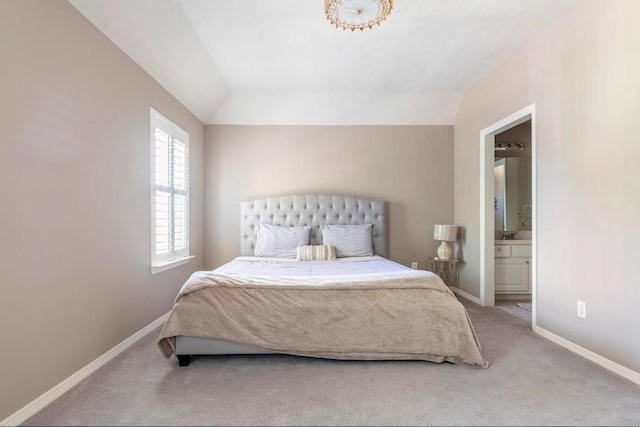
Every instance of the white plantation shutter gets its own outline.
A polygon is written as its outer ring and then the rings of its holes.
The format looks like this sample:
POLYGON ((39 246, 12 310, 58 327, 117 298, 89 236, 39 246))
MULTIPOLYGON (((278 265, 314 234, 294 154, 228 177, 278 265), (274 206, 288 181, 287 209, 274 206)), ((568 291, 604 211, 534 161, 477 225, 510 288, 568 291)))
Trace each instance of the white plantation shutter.
POLYGON ((154 267, 168 265, 178 261, 185 260, 189 257, 189 214, 188 210, 189 202, 188 161, 189 135, 167 119, 152 109, 151 114, 151 125, 153 161, 152 184, 152 272, 154 267))

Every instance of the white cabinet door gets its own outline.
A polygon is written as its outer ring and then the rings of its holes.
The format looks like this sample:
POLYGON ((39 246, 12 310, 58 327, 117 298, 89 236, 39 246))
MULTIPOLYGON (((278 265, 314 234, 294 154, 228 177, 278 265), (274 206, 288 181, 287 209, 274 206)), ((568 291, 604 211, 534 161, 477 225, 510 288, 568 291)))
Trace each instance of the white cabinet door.
POLYGON ((530 260, 527 258, 505 258, 501 259, 496 259, 495 266, 495 293, 530 293, 530 260))

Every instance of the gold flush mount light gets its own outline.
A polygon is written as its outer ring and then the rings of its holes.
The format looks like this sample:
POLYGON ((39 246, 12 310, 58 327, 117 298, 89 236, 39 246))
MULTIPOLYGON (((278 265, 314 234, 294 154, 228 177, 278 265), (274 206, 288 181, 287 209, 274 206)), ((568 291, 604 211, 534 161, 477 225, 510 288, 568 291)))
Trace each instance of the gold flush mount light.
POLYGON ((328 20, 335 26, 344 30, 349 29, 353 31, 357 29, 362 30, 378 25, 389 16, 393 8, 393 4, 394 0, 325 0, 325 13, 328 20))

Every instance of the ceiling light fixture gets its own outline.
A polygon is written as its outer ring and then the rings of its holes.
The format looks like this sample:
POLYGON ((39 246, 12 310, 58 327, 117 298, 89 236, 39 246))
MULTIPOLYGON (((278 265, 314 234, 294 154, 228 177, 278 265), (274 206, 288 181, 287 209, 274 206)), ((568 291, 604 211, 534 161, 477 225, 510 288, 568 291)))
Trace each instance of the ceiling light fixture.
POLYGON ((362 30, 378 25, 388 17, 393 8, 394 0, 325 0, 325 13, 327 18, 336 28, 349 29, 353 31, 357 29, 362 30))

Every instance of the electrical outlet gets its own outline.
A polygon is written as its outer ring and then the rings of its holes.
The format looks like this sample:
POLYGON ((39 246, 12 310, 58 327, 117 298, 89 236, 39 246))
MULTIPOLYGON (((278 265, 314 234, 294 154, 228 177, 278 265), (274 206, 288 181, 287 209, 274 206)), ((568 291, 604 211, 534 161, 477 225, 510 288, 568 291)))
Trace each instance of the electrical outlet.
POLYGON ((577 316, 581 318, 586 319, 586 302, 578 300, 577 303, 577 316))
POLYGON ((418 263, 416 262, 411 262, 411 268, 413 269, 417 269, 418 267, 418 263))

